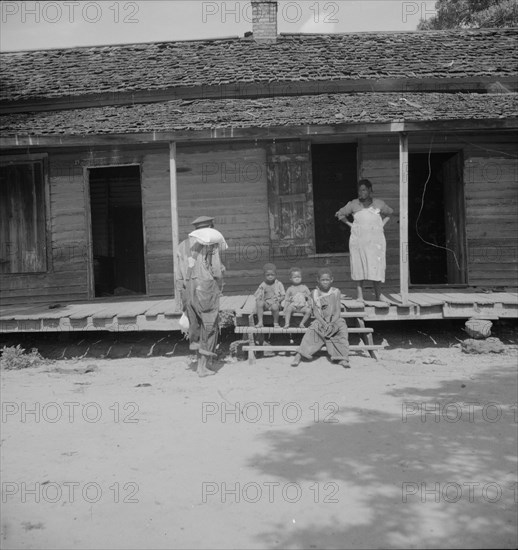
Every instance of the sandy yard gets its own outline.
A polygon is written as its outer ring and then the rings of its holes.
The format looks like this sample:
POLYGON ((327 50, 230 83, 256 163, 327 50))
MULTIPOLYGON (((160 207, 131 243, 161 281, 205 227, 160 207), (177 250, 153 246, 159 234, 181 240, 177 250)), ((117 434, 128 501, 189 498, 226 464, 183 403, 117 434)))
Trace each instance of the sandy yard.
POLYGON ((513 548, 517 546, 517 345, 509 345, 504 354, 466 355, 451 342, 423 336, 420 346, 408 340, 384 351, 378 362, 360 354, 353 354, 349 371, 329 363, 325 356, 291 369, 287 356, 262 357, 254 365, 224 357, 217 375, 200 380, 190 368, 189 357, 182 351, 171 357, 63 360, 30 369, 2 372, 2 515, 1 534, 2 548, 63 549, 334 548, 513 548))

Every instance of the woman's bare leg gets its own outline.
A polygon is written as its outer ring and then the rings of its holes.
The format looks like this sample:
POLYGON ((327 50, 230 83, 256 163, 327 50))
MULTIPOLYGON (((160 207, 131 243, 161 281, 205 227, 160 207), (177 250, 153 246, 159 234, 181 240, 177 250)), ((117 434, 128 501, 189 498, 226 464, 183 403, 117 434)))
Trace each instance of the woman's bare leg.
POLYGON ((380 281, 373 281, 373 283, 375 298, 376 301, 380 301, 381 299, 381 285, 380 281))
POLYGON ((363 288, 364 282, 363 280, 357 282, 357 300, 362 302, 364 301, 363 294, 363 288))

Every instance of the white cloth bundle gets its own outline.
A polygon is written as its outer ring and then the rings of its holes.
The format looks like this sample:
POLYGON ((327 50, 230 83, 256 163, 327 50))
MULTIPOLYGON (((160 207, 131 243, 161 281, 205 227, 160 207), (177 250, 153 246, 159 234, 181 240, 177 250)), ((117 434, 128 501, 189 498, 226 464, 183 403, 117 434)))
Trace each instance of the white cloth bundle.
POLYGON ((182 313, 182 315, 179 321, 180 329, 183 334, 188 335, 190 323, 188 318, 185 313, 182 313))
POLYGON ((203 245, 220 244, 220 250, 223 251, 228 248, 227 244, 223 236, 220 232, 213 228, 203 228, 192 231, 189 236, 195 239, 199 243, 203 245))

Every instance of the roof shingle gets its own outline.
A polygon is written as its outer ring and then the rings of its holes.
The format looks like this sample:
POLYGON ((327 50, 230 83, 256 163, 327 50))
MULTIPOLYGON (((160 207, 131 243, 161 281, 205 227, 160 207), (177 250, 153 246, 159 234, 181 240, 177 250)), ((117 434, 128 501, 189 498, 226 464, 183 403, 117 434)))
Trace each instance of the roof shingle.
POLYGON ((445 31, 356 33, 333 35, 281 35, 274 44, 262 44, 249 39, 222 39, 201 41, 171 42, 3 53, 1 57, 0 77, 3 82, 0 98, 2 103, 66 97, 77 98, 85 95, 134 91, 175 89, 199 86, 217 86, 229 83, 305 82, 367 79, 493 77, 516 77, 518 73, 517 29, 478 29, 445 31))

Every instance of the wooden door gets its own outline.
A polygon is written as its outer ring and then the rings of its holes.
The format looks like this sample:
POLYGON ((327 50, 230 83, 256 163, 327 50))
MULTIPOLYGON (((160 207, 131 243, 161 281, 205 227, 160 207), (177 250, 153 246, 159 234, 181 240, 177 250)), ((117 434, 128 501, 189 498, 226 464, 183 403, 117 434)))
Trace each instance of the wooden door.
POLYGON ((314 223, 312 177, 310 147, 310 142, 289 142, 273 144, 270 149, 267 161, 270 238, 275 256, 289 255, 293 257, 314 252, 314 223))

